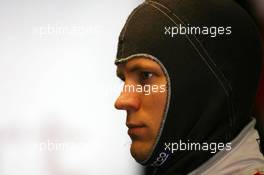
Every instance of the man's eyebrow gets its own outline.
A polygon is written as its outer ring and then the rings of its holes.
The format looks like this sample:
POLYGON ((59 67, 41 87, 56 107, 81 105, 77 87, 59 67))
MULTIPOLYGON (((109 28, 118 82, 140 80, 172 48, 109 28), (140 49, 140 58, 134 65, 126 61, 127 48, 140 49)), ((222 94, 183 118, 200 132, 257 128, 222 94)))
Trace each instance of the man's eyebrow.
MULTIPOLYGON (((149 66, 143 66, 138 63, 139 64, 134 64, 126 66, 126 68, 125 68, 127 72, 132 72, 132 73, 137 71, 140 70, 149 68, 149 66)), ((119 68, 116 69, 116 74, 118 77, 122 77, 124 76, 124 72, 119 68)))
POLYGON ((159 68, 155 66, 146 64, 136 63, 132 63, 134 64, 126 64, 124 68, 124 69, 118 67, 116 70, 116 73, 117 77, 122 78, 120 79, 124 79, 124 71, 132 73, 142 70, 150 71, 154 71, 156 72, 159 68))
POLYGON ((145 70, 154 71, 158 69, 154 66, 146 65, 138 64, 134 64, 130 66, 127 66, 127 70, 130 72, 135 72, 141 70, 145 70))

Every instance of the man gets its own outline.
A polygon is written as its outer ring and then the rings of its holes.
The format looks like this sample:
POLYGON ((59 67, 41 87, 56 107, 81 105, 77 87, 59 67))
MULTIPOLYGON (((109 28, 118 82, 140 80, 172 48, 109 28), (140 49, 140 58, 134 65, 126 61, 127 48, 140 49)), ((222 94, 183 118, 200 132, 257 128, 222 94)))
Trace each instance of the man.
POLYGON ((259 79, 260 69, 261 48, 259 36, 255 25, 248 14, 232 0, 207 0, 203 1, 195 0, 155 0, 145 2, 136 8, 129 17, 119 37, 118 50, 116 61, 117 69, 117 74, 124 82, 124 88, 114 104, 116 108, 127 112, 126 124, 129 129, 128 133, 132 141, 130 152, 135 159, 144 166, 152 167, 154 175, 213 174, 229 175, 234 174, 261 174, 264 169, 264 160, 260 145, 258 132, 255 128, 256 120, 252 118, 251 113, 252 104, 255 97, 259 79), (151 89, 150 93, 146 93, 146 89, 151 89))

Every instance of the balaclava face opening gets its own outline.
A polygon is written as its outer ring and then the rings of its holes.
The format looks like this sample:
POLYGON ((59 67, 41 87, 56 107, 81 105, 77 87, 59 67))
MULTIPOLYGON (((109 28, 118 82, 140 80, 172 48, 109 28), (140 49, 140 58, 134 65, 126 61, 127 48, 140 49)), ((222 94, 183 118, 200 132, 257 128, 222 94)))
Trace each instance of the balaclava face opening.
POLYGON ((118 64, 138 56, 151 58, 159 63, 163 68, 166 74, 168 82, 168 98, 163 122, 153 150, 148 159, 139 163, 143 165, 160 167, 158 169, 166 169, 172 165, 178 174, 187 174, 214 155, 211 151, 183 150, 174 150, 173 153, 165 147, 170 143, 226 143, 231 142, 251 119, 251 109, 259 78, 261 51, 258 33, 254 24, 246 12, 231 0, 207 0, 203 1, 193 0, 157 0, 153 1, 146 1, 135 9, 128 18, 119 38, 117 57, 115 63, 118 64), (166 28, 184 26, 229 27, 231 33, 223 34, 213 37, 208 34, 180 34, 170 35, 166 34, 166 28))

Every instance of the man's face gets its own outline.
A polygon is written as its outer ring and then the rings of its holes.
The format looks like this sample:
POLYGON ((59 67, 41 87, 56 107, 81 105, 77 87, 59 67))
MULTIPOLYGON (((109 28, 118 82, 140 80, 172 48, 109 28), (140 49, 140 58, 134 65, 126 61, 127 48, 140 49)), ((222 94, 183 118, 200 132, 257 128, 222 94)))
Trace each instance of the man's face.
POLYGON ((120 79, 124 81, 124 86, 123 90, 120 95, 117 99, 115 103, 115 108, 122 110, 126 110, 127 113, 126 124, 128 128, 128 133, 132 141, 130 151, 132 155, 137 161, 141 161, 145 160, 150 153, 157 137, 161 124, 163 117, 163 112, 165 107, 167 95, 167 86, 166 88, 167 81, 164 73, 159 64, 154 61, 150 59, 139 57, 141 58, 134 58, 124 63, 119 64, 117 67, 117 75, 120 79))

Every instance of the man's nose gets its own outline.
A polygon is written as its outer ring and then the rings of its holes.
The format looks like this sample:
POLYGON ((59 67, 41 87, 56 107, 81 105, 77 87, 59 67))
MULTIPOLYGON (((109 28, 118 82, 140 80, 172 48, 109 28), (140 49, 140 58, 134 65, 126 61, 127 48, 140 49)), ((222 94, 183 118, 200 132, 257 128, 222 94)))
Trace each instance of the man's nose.
POLYGON ((140 107, 140 98, 138 93, 136 92, 128 92, 122 91, 120 95, 115 102, 115 105, 114 105, 116 109, 122 110, 133 111, 137 111, 140 107))

